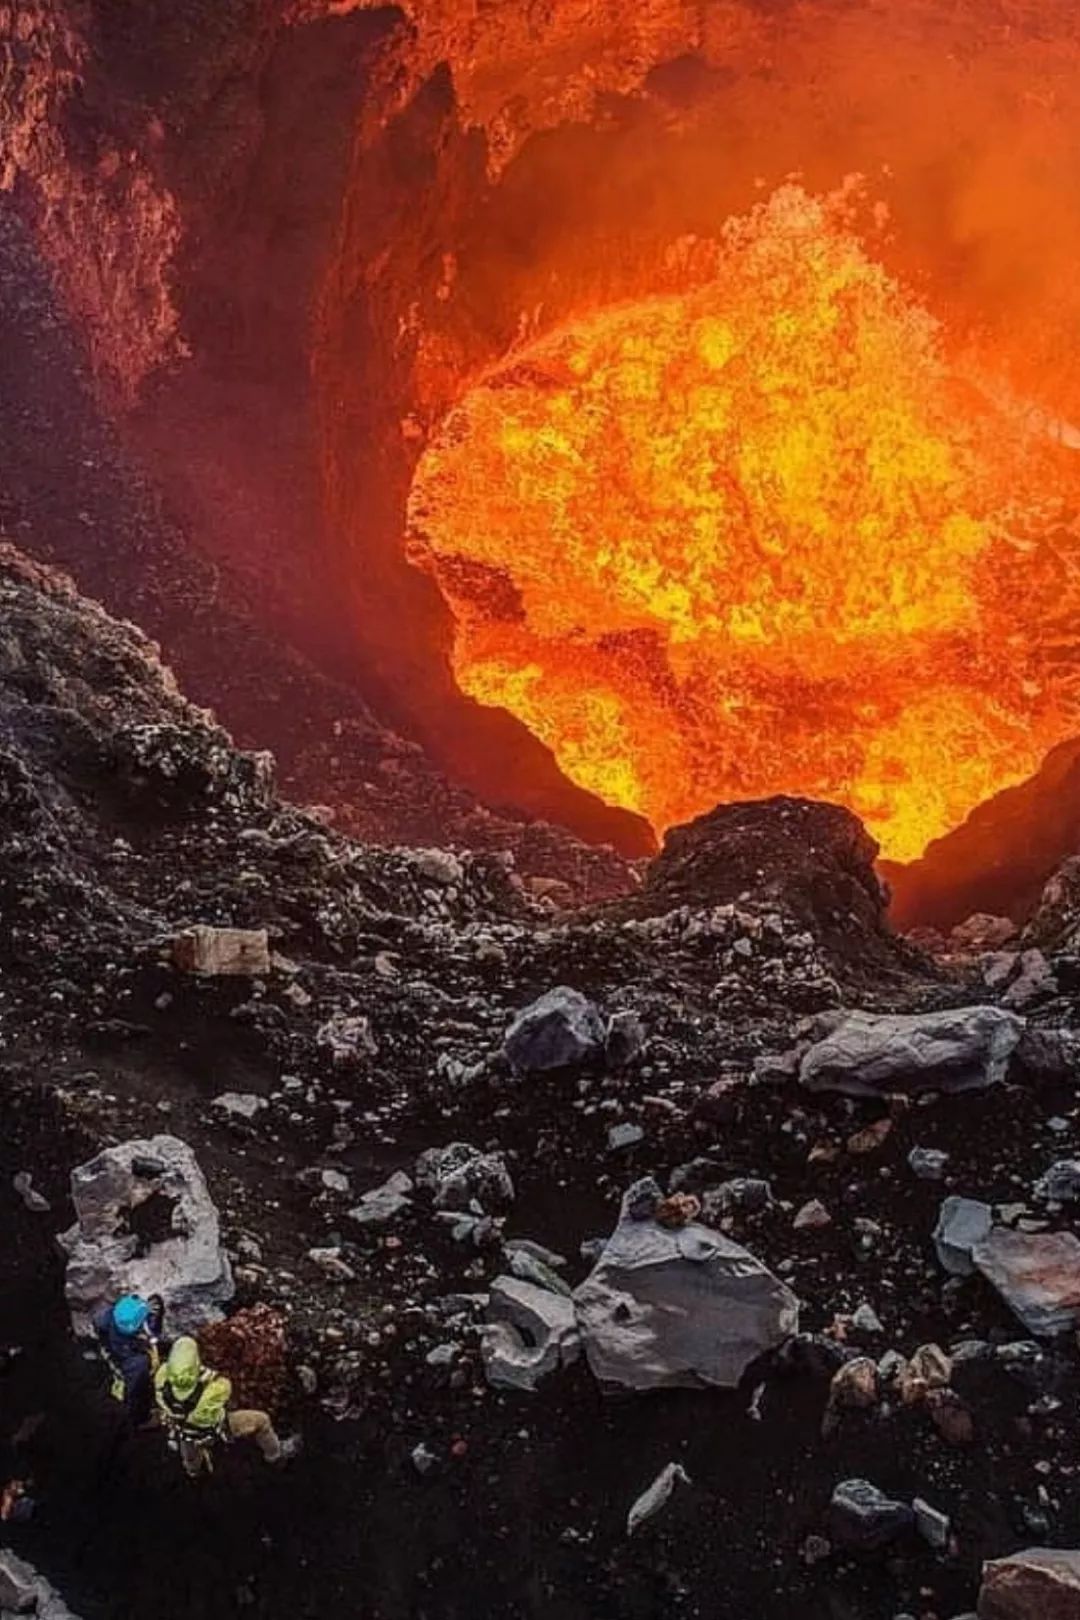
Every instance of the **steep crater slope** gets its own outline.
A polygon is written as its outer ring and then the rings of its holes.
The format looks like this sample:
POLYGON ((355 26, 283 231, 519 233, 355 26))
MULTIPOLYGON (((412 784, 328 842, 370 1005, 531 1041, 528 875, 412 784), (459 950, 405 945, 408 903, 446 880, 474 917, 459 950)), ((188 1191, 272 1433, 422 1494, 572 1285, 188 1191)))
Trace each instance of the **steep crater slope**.
MULTIPOLYGON (((1072 306, 1067 256, 1041 227, 1054 216, 1069 239, 1073 207, 1057 183, 1072 124, 1075 26, 1055 8, 914 3, 890 15, 838 5, 649 5, 628 25, 620 7, 382 7, 185 2, 176 6, 27 9, 5 68, 5 185, 55 278, 126 440, 194 551, 213 560, 212 592, 366 699, 376 714, 483 801, 561 823, 634 856, 653 847, 648 827, 570 783, 538 736, 548 739, 568 773, 594 787, 603 777, 574 728, 546 712, 526 731, 532 668, 496 672, 509 713, 464 698, 461 603, 483 596, 513 610, 513 590, 455 555, 437 582, 409 562, 405 514, 416 465, 470 387, 521 362, 529 374, 546 335, 626 301, 692 287, 718 231, 796 169, 813 194, 826 195, 859 168, 882 203, 874 255, 945 322, 974 381, 975 415, 1027 421, 1069 463, 1070 381, 1054 363, 1054 328, 1072 306), (894 93, 905 74, 926 79, 943 117, 913 125, 909 100, 894 93), (1016 394, 983 385, 997 366, 1011 375, 1016 394), (1034 81, 1057 87, 1045 105, 1026 93, 1034 81)), ((1012 698, 985 760, 974 736, 952 799, 968 803, 1029 771, 1036 736, 1061 736, 1060 715, 1016 728, 1015 693, 1057 692, 1071 659, 1066 613, 1028 666, 987 644, 985 658, 958 658, 984 693, 1003 670, 1012 698)), ((281 747, 282 719, 250 693, 256 725, 232 702, 229 670, 186 667, 187 603, 159 573, 158 632, 198 695, 213 696, 236 732, 281 747)), ((913 707, 894 692, 883 734, 920 758, 937 719, 965 737, 996 704, 913 707)), ((95 536, 19 535, 48 551, 115 606, 129 612, 123 570, 88 562, 95 536)), ((332 778, 316 799, 363 797, 349 776, 346 744, 308 750, 313 774, 332 778)), ((899 792, 889 744, 857 776, 866 804, 899 792)), ((785 788, 771 776, 755 789, 745 750, 709 738, 748 795, 785 788)), ((616 649, 636 680, 656 659, 645 632, 616 649)), ((1068 568, 1075 541, 1067 521, 1052 528, 1048 569, 1068 568)), ((794 731, 810 769, 818 710, 811 700, 794 731)), ((994 894, 993 855, 978 855, 969 888, 994 894)), ((1067 850, 1047 828, 1036 885, 1067 850)), ((915 872, 905 886, 911 916, 928 888, 915 872)), ((907 676, 934 662, 912 656, 907 676)), ((941 805, 918 814, 939 825, 941 805)))
POLYGON ((1064 879, 1040 933, 1060 982, 1029 1005, 1042 1067, 1016 1070, 989 1092, 905 1105, 817 1095, 796 1084, 789 1055, 848 1006, 919 1014, 997 997, 975 959, 945 974, 887 932, 868 838, 847 812, 794 800, 724 810, 674 835, 634 898, 559 921, 526 893, 508 857, 357 846, 278 798, 267 758, 238 752, 212 718, 184 699, 144 638, 8 547, 0 557, 0 964, 3 968, 0 1163, 16 1239, 0 1258, 5 1375, 0 1385, 0 1473, 32 1472, 43 1505, 35 1521, 11 1534, 86 1620, 117 1620, 151 1600, 165 1620, 185 1614, 367 1612, 403 1619, 418 1612, 646 1616, 679 1592, 688 1614, 708 1614, 719 1584, 749 1613, 833 1617, 837 1598, 861 1620, 931 1602, 941 1614, 971 1608, 981 1559, 1039 1536, 1066 1540, 1077 1510, 1067 1410, 1076 1397, 1076 1351, 1065 1342, 1018 1350, 1019 1325, 980 1278, 958 1285, 936 1266, 930 1236, 946 1189, 1015 1208, 1050 1160, 1078 1150, 1074 1075, 1047 1062, 1080 1020, 1064 879), (207 1173, 237 1267, 240 1305, 264 1301, 285 1312, 296 1391, 283 1418, 304 1428, 308 1452, 282 1477, 230 1452, 204 1493, 189 1493, 155 1436, 119 1440, 102 1380, 68 1337, 53 1232, 68 1225, 67 1174, 97 1147, 167 1129, 192 1143, 207 1173), (667 1178, 691 1161, 690 1186, 769 1180, 772 1196, 715 1216, 800 1294, 805 1337, 743 1389, 604 1400, 583 1365, 562 1372, 532 1398, 487 1388, 472 1295, 487 1291, 518 1237, 564 1252, 573 1283, 589 1269, 578 1245, 610 1230, 622 1190, 641 1173, 667 1178), (838 1432, 821 1436, 831 1373, 855 1352, 977 1340, 990 1348, 955 1377, 975 1437, 954 1446, 919 1406, 848 1411, 838 1432), (357 1226, 348 1213, 359 1196, 454 1139, 502 1154, 515 1184, 510 1208, 456 1236, 421 1192, 389 1228, 357 1226), (646 1042, 575 1071, 514 1076, 502 1046, 512 1015, 558 983, 582 991, 646 1042), (834 1485, 862 1474, 904 1499, 926 1494, 953 1518, 958 1546, 946 1559, 911 1538, 885 1560, 804 1554, 826 1527, 834 1485), (253 976, 205 977, 186 972, 172 942, 189 925, 268 928, 271 964, 253 976), (625 1540, 628 1501, 675 1457, 695 1483, 641 1539, 625 1540), (944 1183, 920 1181, 907 1162, 914 1146, 951 1155, 944 1183), (22 1208, 10 1179, 28 1167, 50 1211, 22 1208), (793 1220, 816 1201, 830 1221, 793 1220))

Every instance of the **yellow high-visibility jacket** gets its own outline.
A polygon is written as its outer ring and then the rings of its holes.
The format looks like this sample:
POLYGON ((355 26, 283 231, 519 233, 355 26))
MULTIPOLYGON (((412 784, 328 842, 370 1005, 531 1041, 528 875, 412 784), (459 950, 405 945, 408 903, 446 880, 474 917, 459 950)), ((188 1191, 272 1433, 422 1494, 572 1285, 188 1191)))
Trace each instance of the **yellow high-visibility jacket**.
POLYGON ((168 1376, 168 1368, 166 1363, 158 1369, 154 1380, 156 1401, 164 1423, 181 1438, 204 1441, 225 1431, 228 1406, 232 1391, 230 1381, 209 1368, 202 1369, 193 1390, 185 1396, 179 1395, 168 1376))

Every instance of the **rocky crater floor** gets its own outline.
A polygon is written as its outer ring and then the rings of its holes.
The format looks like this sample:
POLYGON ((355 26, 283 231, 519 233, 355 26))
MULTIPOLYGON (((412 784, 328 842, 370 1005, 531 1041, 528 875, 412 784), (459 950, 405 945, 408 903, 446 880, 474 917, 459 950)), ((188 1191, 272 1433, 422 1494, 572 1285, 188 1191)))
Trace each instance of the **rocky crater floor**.
POLYGON ((667 1615, 812 1620, 1059 1620, 1080 1614, 1080 1473, 1076 1441, 1080 1307, 1080 869, 1067 863, 1025 928, 979 916, 946 937, 893 934, 871 840, 846 811, 792 799, 723 808, 673 833, 630 896, 576 910, 566 885, 523 881, 510 854, 362 847, 278 798, 269 756, 244 753, 180 693, 149 642, 9 547, 0 549, 0 1416, 0 1481, 27 1479, 37 1511, 0 1527, 0 1611, 79 1616, 466 1617, 624 1620, 667 1615), (275 1375, 261 1392, 305 1450, 282 1471, 236 1447, 199 1486, 187 1482, 158 1434, 125 1432, 98 1360, 72 1329, 120 1278, 147 1288, 164 1277, 178 1325, 241 1311, 271 1347, 275 1375))

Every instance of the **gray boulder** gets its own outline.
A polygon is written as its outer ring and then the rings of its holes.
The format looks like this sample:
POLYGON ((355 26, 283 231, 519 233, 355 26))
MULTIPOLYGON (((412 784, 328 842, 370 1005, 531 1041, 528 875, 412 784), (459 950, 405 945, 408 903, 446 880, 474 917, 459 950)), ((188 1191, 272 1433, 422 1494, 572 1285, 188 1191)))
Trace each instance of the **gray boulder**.
POLYGON ((488 1383, 495 1387, 533 1393, 543 1378, 562 1366, 568 1366, 579 1358, 581 1345, 572 1299, 512 1276, 500 1276, 492 1283, 480 1350, 488 1383))
POLYGON ((33 1615, 38 1620, 77 1620, 73 1613, 50 1583, 32 1566, 9 1549, 4 1549, 0 1554, 0 1615, 6 1620, 9 1615, 33 1615))
POLYGON ((909 1532, 915 1525, 915 1516, 911 1506, 888 1497, 870 1482, 863 1479, 850 1479, 837 1484, 830 1502, 830 1529, 833 1540, 839 1545, 853 1549, 872 1550, 884 1546, 909 1532))
POLYGON ((1057 1160, 1036 1183, 1035 1194, 1041 1200, 1057 1203, 1068 1203, 1080 1201, 1080 1159, 1057 1160))
POLYGON ((833 1031, 807 1049, 800 1063, 800 1083, 810 1091, 835 1091, 854 1097, 873 1097, 895 1091, 940 1090, 954 1092, 986 1088, 1002 1080, 1025 1027, 1021 1017, 993 1006, 982 1005, 914 1015, 878 1014, 862 1011, 849 1012, 833 1031))
POLYGON ((221 1243, 218 1213, 191 1148, 177 1137, 157 1136, 150 1139, 129 1141, 107 1149, 71 1173, 71 1193, 77 1220, 58 1240, 68 1256, 65 1291, 76 1334, 91 1334, 94 1312, 126 1292, 163 1295, 170 1328, 175 1333, 191 1332, 219 1318, 234 1289, 230 1265, 221 1243))
POLYGON ((378 1047, 372 1032, 369 1019, 365 1016, 340 1010, 336 1012, 318 1028, 315 1039, 317 1047, 327 1054, 335 1067, 344 1068, 358 1065, 378 1055, 378 1047))
POLYGON ((992 1208, 983 1202, 951 1195, 942 1201, 933 1238, 939 1263, 953 1277, 965 1277, 973 1275, 976 1269, 972 1254, 975 1247, 989 1236, 993 1221, 992 1208))
POLYGON ((362 1195, 359 1204, 347 1212, 350 1220, 362 1227, 377 1227, 388 1223, 409 1210, 412 1206, 411 1194, 414 1189, 413 1179, 404 1172, 397 1171, 386 1182, 362 1195))
POLYGON ((1039 949, 1029 949, 1020 953, 1017 974, 1002 996, 1002 1005, 1015 1010, 1022 1010, 1037 1001, 1047 999, 1057 993, 1057 978, 1043 954, 1039 949))
POLYGON ((1035 1337, 1055 1337, 1080 1326, 1080 1240, 1069 1232, 1031 1234, 996 1227, 972 1252, 973 1263, 1035 1337))
POLYGON ((431 1190, 436 1210, 468 1211, 473 1203, 486 1212, 512 1204, 515 1193, 513 1182, 503 1156, 499 1153, 484 1153, 472 1144, 456 1142, 427 1150, 417 1159, 414 1173, 417 1184, 431 1190))
POLYGON ((1080 1549, 1033 1548, 984 1564, 978 1610, 979 1620, 1076 1620, 1080 1613, 1080 1549))
POLYGON ((544 995, 517 1014, 507 1032, 504 1043, 504 1054, 514 1070, 520 1073, 538 1073, 580 1065, 600 1057, 606 1048, 604 1023, 595 1005, 579 992, 566 986, 559 986, 544 995))
POLYGON ((798 1303, 794 1295, 747 1250, 695 1221, 680 1228, 664 1228, 651 1215, 661 1197, 656 1183, 646 1180, 631 1187, 624 1197, 620 1220, 590 1275, 575 1293, 579 1323, 590 1367, 600 1383, 640 1390, 675 1387, 736 1386, 748 1364, 783 1343, 798 1327, 798 1303))
POLYGON ((943 1178, 948 1167, 950 1156, 947 1151, 916 1146, 909 1151, 907 1163, 918 1179, 929 1181, 938 1181, 943 1178))

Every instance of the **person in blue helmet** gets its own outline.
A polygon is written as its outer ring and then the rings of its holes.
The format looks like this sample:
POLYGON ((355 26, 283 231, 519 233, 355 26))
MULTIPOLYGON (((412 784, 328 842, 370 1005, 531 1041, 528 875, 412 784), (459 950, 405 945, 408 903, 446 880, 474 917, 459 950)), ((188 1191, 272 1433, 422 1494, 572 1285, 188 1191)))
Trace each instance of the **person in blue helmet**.
POLYGON ((94 1326, 103 1356, 113 1376, 111 1394, 123 1404, 126 1415, 135 1427, 145 1426, 153 1420, 153 1377, 158 1367, 164 1319, 164 1305, 160 1296, 154 1295, 147 1299, 129 1293, 103 1309, 94 1319, 94 1326))

